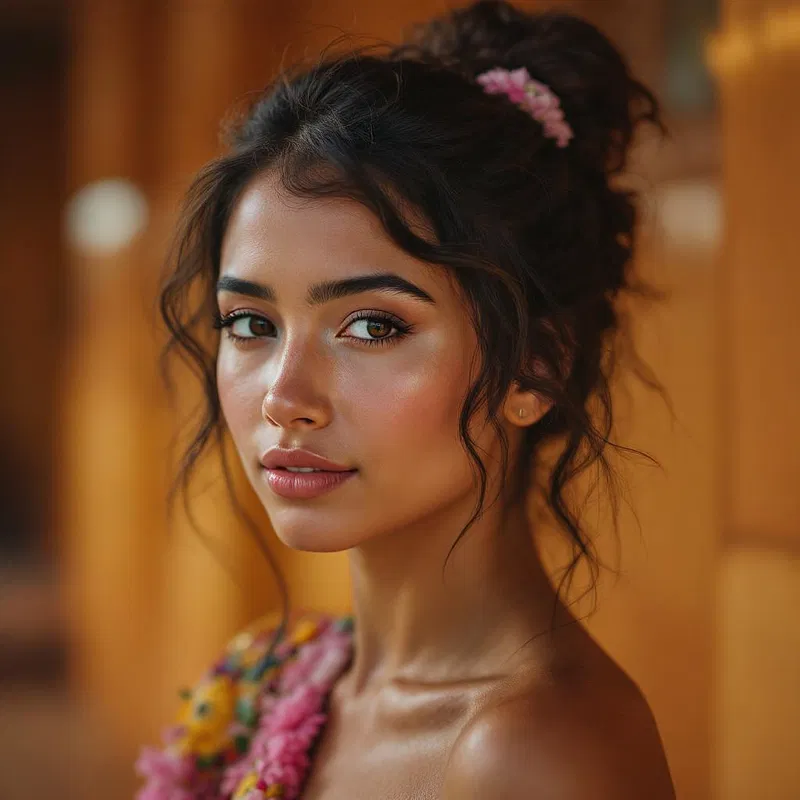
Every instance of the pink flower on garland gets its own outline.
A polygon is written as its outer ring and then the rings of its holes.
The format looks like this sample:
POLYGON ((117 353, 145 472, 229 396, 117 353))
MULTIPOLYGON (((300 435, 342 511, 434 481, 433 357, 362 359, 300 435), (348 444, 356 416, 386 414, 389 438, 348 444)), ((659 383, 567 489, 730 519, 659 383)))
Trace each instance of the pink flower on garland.
POLYGON ((221 786, 223 793, 233 792, 244 777, 253 770, 265 785, 279 783, 284 786, 284 799, 292 800, 297 797, 310 764, 308 752, 327 718, 321 711, 326 693, 313 686, 305 685, 297 688, 291 695, 281 698, 272 708, 252 740, 249 752, 245 758, 227 770, 221 786))
POLYGON ((196 771, 191 759, 150 747, 145 747, 135 765, 137 773, 147 779, 147 783, 137 795, 137 800, 217 800, 218 795, 210 784, 203 786, 197 784, 196 771))
POLYGON ((147 778, 165 783, 172 782, 178 782, 188 779, 194 769, 190 760, 152 747, 144 747, 136 763, 137 772, 147 778))

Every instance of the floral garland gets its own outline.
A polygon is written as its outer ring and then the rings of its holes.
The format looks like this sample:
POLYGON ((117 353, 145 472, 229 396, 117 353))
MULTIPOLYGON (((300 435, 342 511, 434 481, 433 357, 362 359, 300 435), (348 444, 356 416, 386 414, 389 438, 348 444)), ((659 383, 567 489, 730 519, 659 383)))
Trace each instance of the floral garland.
POLYGON ((297 800, 311 765, 309 754, 327 718, 325 704, 331 688, 351 660, 353 618, 303 614, 292 628, 290 635, 278 642, 270 654, 270 646, 276 628, 261 621, 232 640, 222 658, 207 672, 193 690, 180 692, 184 701, 178 724, 164 731, 164 749, 144 748, 135 768, 147 781, 135 800, 262 800, 266 798, 297 800))

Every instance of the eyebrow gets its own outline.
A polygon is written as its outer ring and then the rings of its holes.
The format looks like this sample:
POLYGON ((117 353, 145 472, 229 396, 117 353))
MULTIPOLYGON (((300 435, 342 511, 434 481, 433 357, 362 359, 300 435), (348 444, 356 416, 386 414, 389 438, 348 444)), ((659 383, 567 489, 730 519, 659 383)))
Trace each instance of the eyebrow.
MULTIPOLYGON (((382 291, 395 294, 406 295, 430 304, 435 305, 435 300, 424 290, 394 273, 378 273, 331 281, 325 281, 311 285, 308 290, 306 301, 309 306, 319 305, 348 296, 370 291, 382 291)), ((277 296, 271 286, 247 280, 226 276, 219 279, 216 286, 217 292, 229 292, 252 297, 269 302, 276 302, 277 296)))

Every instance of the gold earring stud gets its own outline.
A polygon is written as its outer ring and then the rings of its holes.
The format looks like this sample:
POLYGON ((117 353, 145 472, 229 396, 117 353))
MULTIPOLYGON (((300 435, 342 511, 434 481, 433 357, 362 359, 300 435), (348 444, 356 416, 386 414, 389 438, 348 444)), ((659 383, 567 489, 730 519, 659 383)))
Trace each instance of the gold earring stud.
POLYGON ((518 410, 518 414, 520 418, 523 418, 524 417, 526 412, 525 411, 525 410, 521 408, 518 410))

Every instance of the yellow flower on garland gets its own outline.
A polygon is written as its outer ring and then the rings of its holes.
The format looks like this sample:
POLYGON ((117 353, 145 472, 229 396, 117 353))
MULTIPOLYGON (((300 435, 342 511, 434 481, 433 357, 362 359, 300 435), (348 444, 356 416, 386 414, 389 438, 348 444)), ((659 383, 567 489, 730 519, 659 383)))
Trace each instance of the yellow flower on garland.
POLYGON ((289 641, 296 646, 298 646, 316 637, 319 632, 319 622, 314 619, 301 619, 296 625, 289 637, 289 641))
POLYGON ((250 772, 242 779, 232 797, 231 800, 251 800, 255 797, 275 799, 284 797, 284 788, 282 784, 273 784, 264 789, 259 789, 259 780, 256 772, 250 772))
POLYGON ((185 730, 175 743, 176 749, 183 754, 191 753, 203 757, 213 756, 232 745, 229 727, 234 718, 236 695, 232 679, 225 674, 201 681, 184 701, 178 717, 178 723, 185 730))
POLYGON ((258 777, 256 772, 251 772, 242 779, 232 797, 232 800, 245 800, 251 791, 256 789, 258 781, 258 777))

